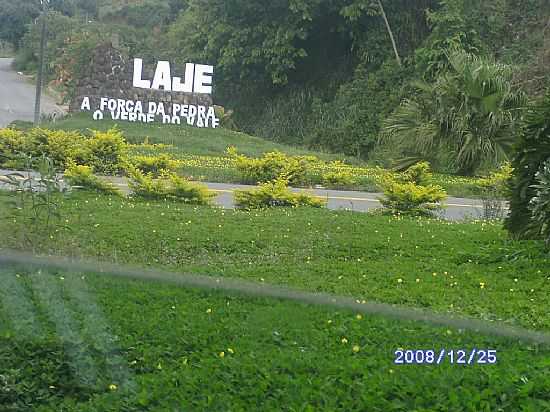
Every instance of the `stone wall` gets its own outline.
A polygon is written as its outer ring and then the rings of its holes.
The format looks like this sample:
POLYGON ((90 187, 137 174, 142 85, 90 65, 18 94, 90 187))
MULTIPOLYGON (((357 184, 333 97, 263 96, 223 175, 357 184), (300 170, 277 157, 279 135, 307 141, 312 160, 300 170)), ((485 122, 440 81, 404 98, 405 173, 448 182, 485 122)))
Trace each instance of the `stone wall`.
MULTIPOLYGON (((146 107, 150 101, 164 103, 167 115, 171 113, 173 103, 211 107, 213 104, 211 95, 133 88, 133 61, 115 48, 109 42, 97 47, 94 52, 87 71, 78 82, 75 95, 70 104, 69 111, 78 112, 85 97, 89 97, 92 109, 99 107, 100 98, 109 98, 139 101, 146 107)), ((154 74, 154 65, 150 67, 144 62, 143 73, 143 78, 153 79, 154 74)), ((182 77, 186 67, 182 67, 177 75, 182 77)))

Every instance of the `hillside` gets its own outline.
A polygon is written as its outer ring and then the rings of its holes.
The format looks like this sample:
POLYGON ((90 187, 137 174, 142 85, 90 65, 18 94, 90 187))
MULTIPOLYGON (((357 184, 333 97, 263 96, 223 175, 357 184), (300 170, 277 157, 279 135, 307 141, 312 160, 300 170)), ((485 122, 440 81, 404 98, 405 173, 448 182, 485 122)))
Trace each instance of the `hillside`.
MULTIPOLYGON (((522 109, 539 98, 550 83, 546 68, 550 54, 550 4, 545 0, 489 0, 482 2, 467 0, 376 1, 372 0, 297 1, 277 0, 266 4, 259 0, 236 0, 230 7, 216 0, 101 0, 87 1, 73 0, 69 2, 51 1, 48 17, 47 76, 55 87, 70 98, 95 46, 113 40, 128 56, 138 56, 150 62, 166 59, 178 64, 193 61, 215 65, 214 101, 234 111, 233 120, 241 131, 277 142, 359 158, 387 166, 399 165, 405 159, 428 160, 436 170, 447 173, 482 174, 495 168, 511 157, 522 109), (479 141, 476 146, 466 149, 470 157, 479 152, 475 159, 464 161, 462 136, 471 136, 463 141, 479 141), (423 109, 414 113, 399 109, 405 101, 423 109), (500 119, 492 134, 484 133, 492 119, 500 119), (453 120, 438 114, 459 112, 453 120), (484 74, 484 79, 472 77, 467 72, 484 74), (419 84, 434 85, 437 89, 418 88, 419 84), (483 84, 495 85, 494 90, 484 90, 483 84)), ((0 31, 0 40, 11 42, 17 47, 16 68, 31 72, 36 69, 39 40, 39 24, 29 24, 40 13, 30 0, 0 7, 0 21, 6 21, 5 31, 0 31)))

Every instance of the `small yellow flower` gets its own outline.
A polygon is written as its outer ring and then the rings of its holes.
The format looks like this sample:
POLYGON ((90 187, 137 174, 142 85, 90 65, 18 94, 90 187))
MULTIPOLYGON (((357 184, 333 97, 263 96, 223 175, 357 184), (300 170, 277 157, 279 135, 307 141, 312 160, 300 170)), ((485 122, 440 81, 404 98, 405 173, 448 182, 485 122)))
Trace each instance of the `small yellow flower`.
POLYGON ((398 278, 400 279, 397 279, 398 284, 399 283, 403 283, 403 279, 402 278, 398 278))
POLYGON ((419 283, 420 281, 420 280, 418 277, 416 280, 416 283, 419 283))
POLYGON ((357 320, 361 320, 363 318, 361 314, 357 314, 356 317, 357 320))
POLYGON ((485 288, 485 283, 484 282, 480 282, 480 288, 483 289, 485 288))
POLYGON ((228 353, 233 354, 235 353, 233 349, 231 348, 229 348, 227 349, 228 353))
POLYGON ((206 311, 206 313, 210 314, 211 312, 212 314, 212 309, 210 308, 209 307, 206 311))
POLYGON ((332 320, 328 320, 327 322, 328 324, 332 324, 332 320))
POLYGON ((360 351, 360 347, 358 345, 354 345, 352 349, 352 350, 354 353, 358 353, 360 351))
POLYGON ((437 272, 433 272, 432 275, 433 276, 437 276, 437 272))
POLYGON ((219 353, 219 357, 222 358, 226 357, 225 356, 225 351, 224 353, 223 351, 219 353))
POLYGON ((345 337, 341 339, 341 341, 343 344, 347 344, 348 342, 348 341, 345 337))
POLYGON ((113 391, 117 390, 117 385, 113 384, 110 384, 109 387, 110 390, 113 391))

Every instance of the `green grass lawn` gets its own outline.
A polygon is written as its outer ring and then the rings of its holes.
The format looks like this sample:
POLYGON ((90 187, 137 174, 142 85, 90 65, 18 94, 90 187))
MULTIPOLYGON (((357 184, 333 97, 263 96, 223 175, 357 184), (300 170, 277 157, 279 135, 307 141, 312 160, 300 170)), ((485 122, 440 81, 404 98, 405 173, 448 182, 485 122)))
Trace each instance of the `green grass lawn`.
MULTIPOLYGON (((251 212, 192 206, 168 202, 147 202, 78 193, 73 193, 63 203, 60 211, 63 226, 50 236, 35 236, 35 249, 55 254, 98 258, 103 260, 164 267, 190 273, 232 277, 290 286, 301 289, 346 295, 362 300, 374 300, 472 315, 483 319, 500 320, 534 329, 550 329, 547 297, 550 293, 550 258, 541 241, 510 241, 499 223, 480 222, 456 223, 423 219, 399 218, 311 209, 275 209, 251 212)), ((7 234, 0 239, 0 247, 22 248, 19 233, 30 230, 26 223, 0 219, 0 232, 7 234)), ((3 203, 8 197, 4 194, 0 198, 3 203)))
MULTIPOLYGON (((0 269, 0 411, 317 411, 550 411, 550 347, 450 328, 369 316, 357 317, 357 313, 284 301, 177 287, 163 283, 121 279, 104 274, 39 271, 9 266, 0 269), (395 365, 396 349, 496 349, 497 365, 395 365)), ((35 252, 81 257, 167 269, 176 272, 236 278, 350 296, 356 299, 427 308, 437 312, 459 314, 549 332, 550 259, 542 243, 509 241, 499 224, 486 222, 454 223, 423 219, 406 219, 310 209, 277 209, 254 212, 232 211, 167 202, 146 202, 74 192, 61 202, 61 225, 49 235, 19 218, 10 218, 9 194, 0 194, 0 248, 29 249, 21 234, 26 234, 35 252)))
POLYGON ((127 281, 89 273, 41 272, 5 268, 0 271, 1 284, 10 286, 0 291, 0 361, 2 366, 0 398, 0 411, 13 411, 337 411, 530 411, 537 412, 550 410, 549 348, 465 332, 367 316, 359 319, 354 313, 266 299, 240 297, 138 281, 127 281), (439 365, 397 365, 393 363, 396 349, 471 349, 475 347, 497 350, 497 365, 459 365, 444 361, 439 365))

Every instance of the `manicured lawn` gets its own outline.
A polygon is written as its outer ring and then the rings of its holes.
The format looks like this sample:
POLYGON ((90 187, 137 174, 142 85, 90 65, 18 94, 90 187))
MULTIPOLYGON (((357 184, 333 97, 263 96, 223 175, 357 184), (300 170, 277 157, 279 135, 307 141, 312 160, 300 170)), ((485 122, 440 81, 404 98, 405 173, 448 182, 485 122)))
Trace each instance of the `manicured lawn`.
MULTIPOLYGON (((499 224, 483 222, 454 223, 423 219, 408 219, 309 209, 284 209, 249 212, 190 206, 168 202, 146 202, 77 193, 73 193, 63 203, 61 210, 63 227, 51 236, 36 236, 34 247, 38 250, 61 255, 93 257, 103 260, 163 267, 187 273, 233 277, 349 296, 362 300, 373 300, 471 315, 484 319, 499 320, 534 329, 550 329, 548 298, 550 294, 550 259, 542 243, 511 241, 499 224)), ((22 222, 0 219, 0 246, 21 248, 22 222)), ((0 213, 8 196, 4 194, 0 198, 0 213)))
MULTIPOLYGON (((550 411, 550 346, 443 327, 273 299, 195 289, 154 282, 122 279, 106 274, 65 272, 9 266, 0 268, 0 411, 282 411, 510 411, 550 411), (460 350, 487 349, 497 350, 497 364, 452 365, 448 357, 439 365, 396 365, 394 352, 398 349, 460 350)), ((147 202, 74 192, 60 202, 61 224, 49 235, 11 215, 8 193, 0 193, 0 248, 30 249, 38 252, 157 267, 181 273, 223 276, 345 295, 361 300, 386 302, 494 320, 541 331, 550 331, 548 300, 550 292, 550 258, 541 243, 509 241, 499 224, 483 222, 453 223, 305 209, 277 209, 254 212, 232 211, 167 202, 147 202)))
POLYGON ((0 272, 0 365, 0 411, 233 411, 470 411, 550 411, 550 349, 545 347, 454 330, 368 316, 359 319, 354 313, 273 300, 238 297, 153 283, 123 280, 90 273, 40 272, 5 267, 0 272), (397 365, 393 363, 396 349, 470 349, 475 348, 497 349, 497 365, 459 365, 444 361, 439 365, 397 365))

